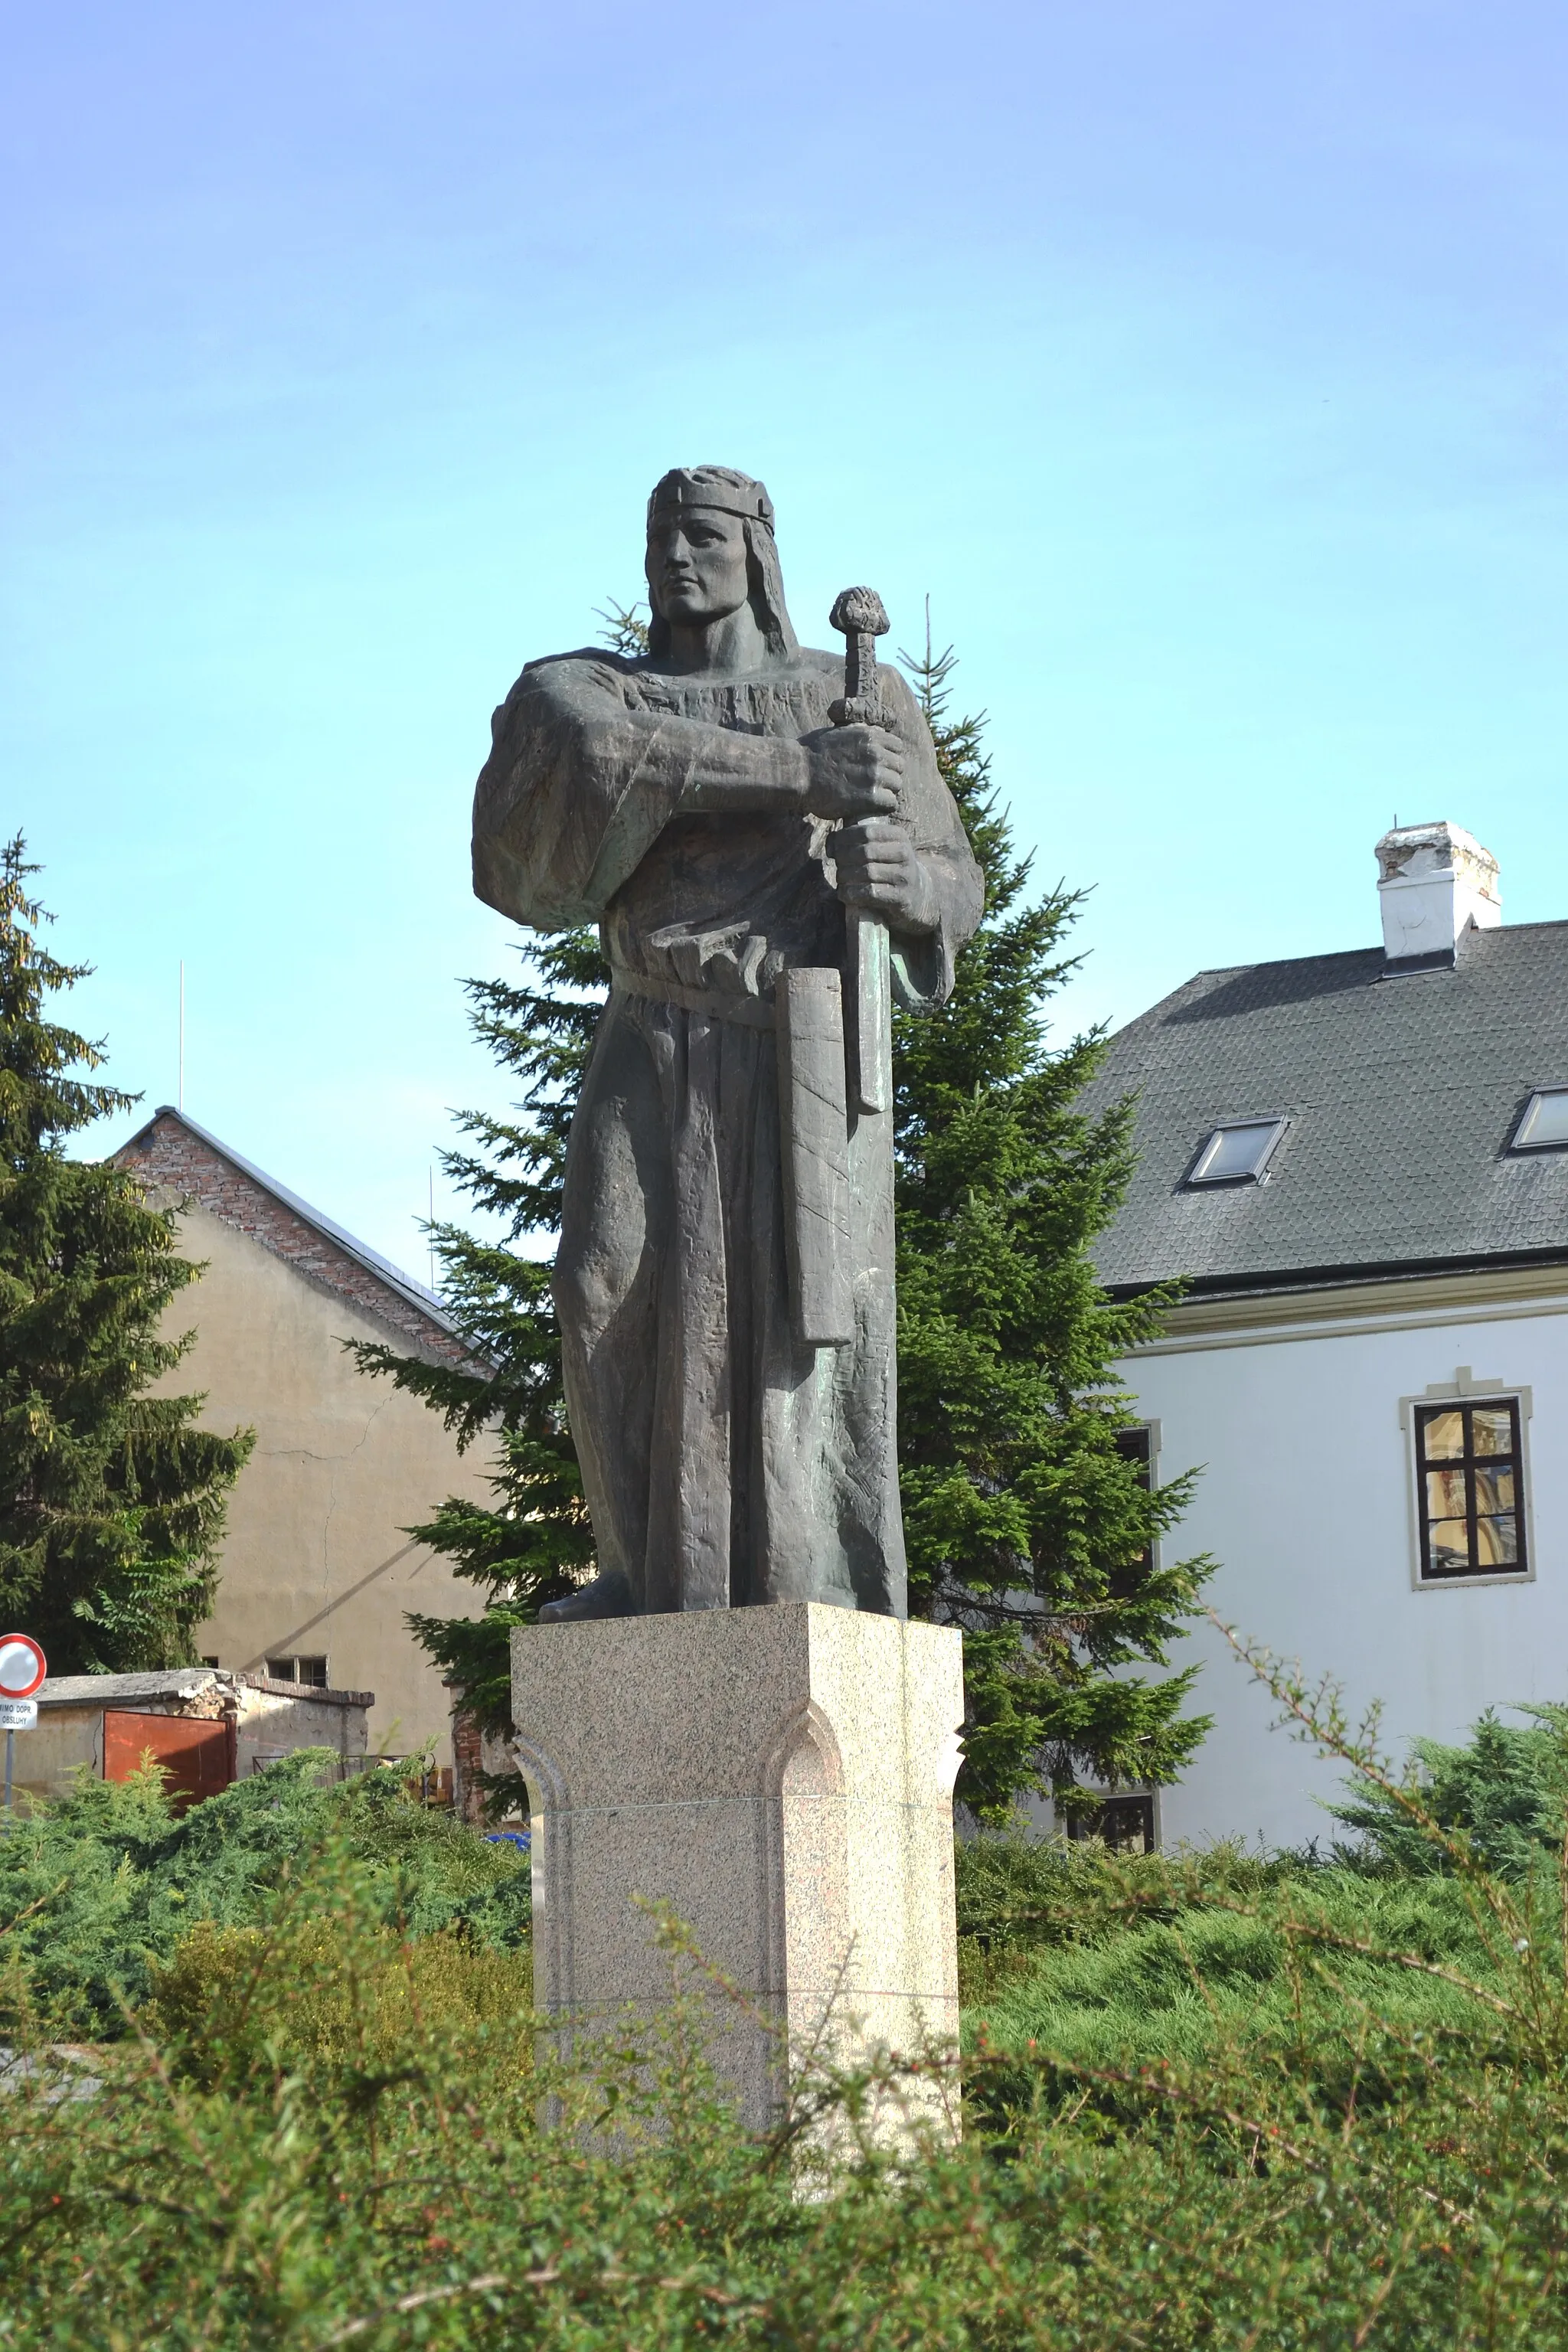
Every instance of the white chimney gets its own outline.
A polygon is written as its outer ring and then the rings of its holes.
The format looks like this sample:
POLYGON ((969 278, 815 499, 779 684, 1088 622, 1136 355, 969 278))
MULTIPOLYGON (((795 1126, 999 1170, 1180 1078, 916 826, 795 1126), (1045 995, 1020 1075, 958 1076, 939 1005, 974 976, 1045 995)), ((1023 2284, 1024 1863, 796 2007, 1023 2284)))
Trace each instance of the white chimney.
POLYGON ((1481 929, 1499 926, 1502 920, 1498 862, 1469 833, 1445 821, 1393 829, 1376 844, 1384 955, 1391 962, 1453 956, 1458 938, 1471 922, 1481 929))

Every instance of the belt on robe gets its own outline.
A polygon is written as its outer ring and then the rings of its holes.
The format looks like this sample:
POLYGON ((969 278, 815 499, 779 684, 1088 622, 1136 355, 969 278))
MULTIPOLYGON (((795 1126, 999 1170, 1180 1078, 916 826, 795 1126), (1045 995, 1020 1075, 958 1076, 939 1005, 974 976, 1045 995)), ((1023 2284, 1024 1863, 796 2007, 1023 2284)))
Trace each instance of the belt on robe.
POLYGON ((855 1340, 849 1202, 847 1078, 842 978, 837 967, 805 967, 781 971, 773 1002, 616 971, 613 976, 616 994, 674 1006, 746 1027, 776 1032, 786 1252, 795 1334, 807 1347, 842 1347, 855 1340))
POLYGON ((622 971, 614 971, 613 982, 616 992, 656 1003, 668 1003, 687 1010, 753 1028, 773 1031, 779 1024, 775 1001, 688 986, 674 981, 654 980, 622 971))

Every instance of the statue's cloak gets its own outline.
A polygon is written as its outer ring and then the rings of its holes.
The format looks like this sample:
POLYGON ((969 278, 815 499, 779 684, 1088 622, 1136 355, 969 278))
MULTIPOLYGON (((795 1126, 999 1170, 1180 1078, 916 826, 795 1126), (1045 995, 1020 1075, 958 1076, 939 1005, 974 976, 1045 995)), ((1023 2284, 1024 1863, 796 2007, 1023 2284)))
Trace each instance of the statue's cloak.
MULTIPOLYGON (((805 1346, 791 1326, 774 995, 782 971, 846 963, 846 916, 833 887, 830 827, 796 813, 694 811, 700 783, 744 735, 786 745, 826 725, 843 663, 805 649, 752 675, 689 677, 592 651, 529 665, 494 720, 494 746, 475 794, 474 865, 478 895, 512 919, 546 931, 597 921, 614 979, 572 1130, 555 1283, 568 1403, 603 1570, 624 1573, 637 1607, 648 1612, 808 1598, 903 1615, 905 1572, 896 1457, 891 1115, 850 1112, 847 1142, 853 1339, 837 1348, 805 1346)), ((881 692, 906 753, 900 811, 936 893, 937 932, 891 940, 894 998, 910 1010, 938 1006, 951 989, 954 957, 982 912, 983 885, 918 705, 901 677, 882 671, 881 692)))

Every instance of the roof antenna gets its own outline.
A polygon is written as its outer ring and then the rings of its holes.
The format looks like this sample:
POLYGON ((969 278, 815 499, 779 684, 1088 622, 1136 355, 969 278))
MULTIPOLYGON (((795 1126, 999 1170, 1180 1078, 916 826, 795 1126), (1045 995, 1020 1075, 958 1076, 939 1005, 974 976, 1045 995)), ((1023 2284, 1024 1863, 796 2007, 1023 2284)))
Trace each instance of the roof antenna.
POLYGON ((179 967, 178 1066, 177 1070, 177 1108, 183 1116, 185 1048, 185 1003, 184 962, 182 958, 179 967))

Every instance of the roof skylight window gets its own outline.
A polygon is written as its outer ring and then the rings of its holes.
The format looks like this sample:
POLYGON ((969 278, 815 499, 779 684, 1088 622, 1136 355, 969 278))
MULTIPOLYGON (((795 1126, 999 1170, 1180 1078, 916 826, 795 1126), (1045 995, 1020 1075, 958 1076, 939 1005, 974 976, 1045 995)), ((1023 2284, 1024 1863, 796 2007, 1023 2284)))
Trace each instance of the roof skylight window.
POLYGON ((1568 1087, 1538 1090, 1531 1095, 1513 1136, 1510 1147, 1513 1150, 1534 1150, 1568 1146, 1568 1087))
POLYGON ((1214 1129, 1185 1180, 1189 1185, 1235 1184, 1260 1181, 1265 1168, 1288 1123, 1283 1118, 1229 1122, 1214 1129))

